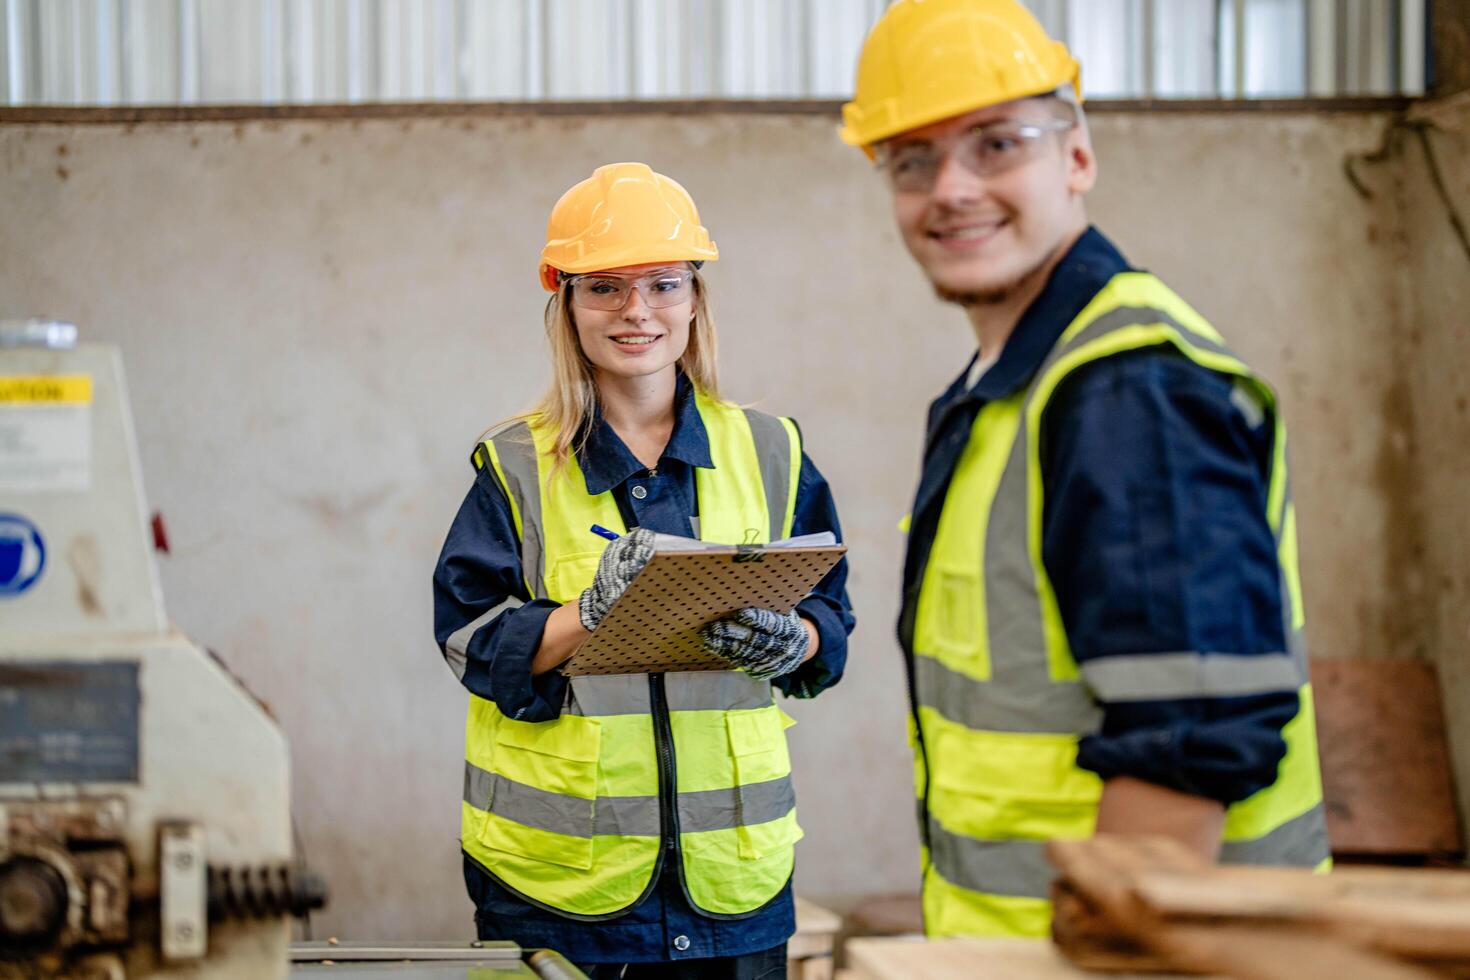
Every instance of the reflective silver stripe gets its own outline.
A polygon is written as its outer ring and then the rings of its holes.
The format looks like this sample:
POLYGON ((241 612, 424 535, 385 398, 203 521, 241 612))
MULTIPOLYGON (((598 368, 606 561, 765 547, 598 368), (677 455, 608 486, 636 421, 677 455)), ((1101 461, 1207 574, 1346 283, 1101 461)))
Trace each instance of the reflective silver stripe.
POLYGON ((491 437, 509 491, 520 514, 522 527, 521 556, 523 571, 535 598, 548 598, 544 581, 545 554, 538 469, 535 446, 528 423, 520 422, 509 426, 491 437))
POLYGON ((569 836, 590 837, 594 832, 594 800, 550 792, 515 781, 496 773, 490 773, 491 790, 488 811, 523 825, 569 836))
MULTIPOLYGON (((598 797, 595 801, 545 791, 465 763, 464 802, 528 827, 575 837, 604 836, 634 836, 657 837, 661 832, 658 796, 598 797)), ((789 776, 736 788, 682 793, 677 797, 681 832, 704 832, 765 823, 786 816, 795 806, 794 786, 789 776)))
POLYGON ((447 638, 443 650, 446 661, 457 678, 462 680, 467 668, 467 650, 473 636, 481 627, 487 625, 503 612, 522 606, 523 601, 515 597, 510 597, 453 633, 447 638))
POLYGON ((1293 622, 1293 609, 1292 592, 1286 566, 1279 558, 1281 535, 1285 529, 1285 515, 1292 502, 1292 478, 1288 467, 1280 504, 1281 512, 1277 517, 1278 532, 1275 539, 1277 547, 1279 571, 1279 582, 1283 627, 1287 642, 1288 651, 1303 677, 1308 675, 1308 646, 1304 629, 1296 628, 1293 622))
POLYGON ((1283 865, 1315 867, 1330 856, 1330 846, 1326 826, 1324 804, 1320 804, 1256 839, 1247 841, 1228 841, 1223 844, 1220 859, 1224 864, 1283 865))
POLYGON ((745 414, 753 438, 765 495, 769 519, 769 541, 776 541, 783 537, 785 515, 791 480, 797 476, 790 473, 790 448, 788 432, 779 419, 762 412, 746 409, 745 414))
MULTIPOLYGON (((991 505, 983 547, 986 627, 992 678, 1024 702, 1038 702, 1049 696, 1043 692, 1054 685, 1050 674, 1041 605, 1028 545, 1029 505, 1027 461, 1030 447, 1023 413, 991 505)), ((1044 723, 1049 731, 1069 731, 1075 722, 1065 716, 1044 723)))
MULTIPOLYGON (((744 710, 768 707, 774 702, 770 682, 757 680, 739 671, 702 671, 698 672, 673 672, 665 675, 665 688, 668 707, 672 711, 713 710, 744 710)), ((571 679, 571 713, 587 716, 608 716, 650 713, 651 707, 648 674, 578 676, 571 679)))
POLYGON ((1253 429, 1259 428, 1267 418, 1266 409, 1257 393, 1248 389, 1243 380, 1237 380, 1233 386, 1229 399, 1233 406, 1239 411, 1249 427, 1253 429))
POLYGON ((648 674, 609 675, 576 676, 570 679, 570 704, 567 710, 572 714, 587 716, 603 716, 649 714, 651 707, 648 674))
POLYGON ((677 797, 681 832, 689 833, 719 830, 765 823, 786 816, 795 806, 794 786, 789 776, 734 788, 682 793, 677 797))
MULTIPOLYGON (((1277 505, 1276 512, 1268 514, 1268 518, 1272 521, 1277 529, 1276 542, 1279 548, 1282 534, 1285 530, 1285 520, 1287 512, 1293 501, 1293 480, 1289 463, 1284 463, 1286 470, 1283 491, 1277 505)), ((1273 467, 1271 477, 1274 481, 1274 470, 1276 455, 1273 447, 1272 463, 1273 467)))
POLYGON ((935 870, 948 882, 973 891, 996 895, 1044 899, 1049 897, 1050 884, 1055 874, 1045 856, 1046 841, 1017 839, 995 841, 970 838, 951 832, 931 817, 929 821, 930 860, 935 870))
POLYGON ((493 774, 466 761, 464 768, 463 791, 463 800, 475 809, 488 810, 491 802, 494 778, 493 774))
POLYGON ((1002 688, 991 682, 979 681, 950 669, 932 657, 917 654, 913 661, 919 702, 951 721, 973 730, 1018 733, 1086 733, 1099 730, 1102 716, 1101 709, 1081 685, 1073 683, 1053 683, 1045 680, 1044 658, 1038 679, 1002 688))
POLYGON ((1212 353, 1225 355, 1238 360, 1233 352, 1219 342, 1195 332, 1161 308, 1124 306, 1112 309, 1096 318, 1049 356, 1037 377, 1043 377, 1051 366, 1062 357, 1104 335, 1132 326, 1164 325, 1172 328, 1190 345, 1212 353))
POLYGON ((526 826, 570 836, 587 838, 594 835, 641 836, 658 836, 660 832, 658 796, 602 797, 592 800, 542 790, 466 763, 464 801, 472 806, 526 826))
POLYGON ((668 706, 671 711, 721 710, 744 710, 768 707, 774 702, 769 681, 758 680, 740 671, 671 672, 664 676, 668 706))
POLYGON ((658 796, 631 796, 627 797, 597 797, 594 810, 594 834, 600 836, 632 836, 657 837, 661 831, 658 796))
POLYGON ((1127 702, 1170 699, 1231 697, 1296 691, 1305 680, 1289 653, 1277 653, 1254 655, 1182 652, 1174 653, 1108 656, 1081 663, 1082 676, 1103 702, 1127 702))
POLYGON ((1308 680, 1308 665, 1307 642, 1304 630, 1293 628, 1291 621, 1292 617, 1290 596, 1283 571, 1281 587, 1284 607, 1285 629, 1289 654, 1300 676, 1308 680))

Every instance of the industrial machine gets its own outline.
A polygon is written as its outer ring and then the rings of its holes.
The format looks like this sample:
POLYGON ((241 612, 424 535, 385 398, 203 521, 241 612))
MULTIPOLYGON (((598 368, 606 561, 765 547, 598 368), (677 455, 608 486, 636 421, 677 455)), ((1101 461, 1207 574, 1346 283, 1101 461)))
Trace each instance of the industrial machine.
POLYGON ((0 600, 0 977, 117 978, 159 975, 198 978, 267 978, 288 976, 289 916, 323 904, 322 884, 297 864, 292 847, 287 746, 282 733, 260 704, 207 652, 171 627, 164 613, 120 357, 115 348, 74 346, 75 327, 40 321, 8 322, 0 331, 0 600))
POLYGON ((142 977, 255 980, 326 974, 347 980, 363 977, 581 977, 565 960, 548 953, 529 966, 515 944, 406 948, 301 946, 291 951, 290 917, 323 905, 326 887, 302 866, 293 850, 287 741, 267 711, 215 657, 170 626, 164 611, 153 551, 162 526, 148 519, 120 354, 107 346, 76 346, 76 329, 66 323, 0 320, 0 980, 130 980, 142 977))

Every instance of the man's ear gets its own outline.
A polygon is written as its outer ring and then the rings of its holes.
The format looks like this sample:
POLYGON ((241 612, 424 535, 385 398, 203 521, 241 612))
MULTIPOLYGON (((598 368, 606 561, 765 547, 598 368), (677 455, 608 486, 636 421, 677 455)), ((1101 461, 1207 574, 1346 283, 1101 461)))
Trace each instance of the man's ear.
POLYGON ((1096 184, 1098 173, 1097 159, 1089 135, 1085 129, 1080 127, 1068 134, 1064 146, 1067 159, 1068 191, 1075 196, 1083 196, 1090 192, 1096 184))

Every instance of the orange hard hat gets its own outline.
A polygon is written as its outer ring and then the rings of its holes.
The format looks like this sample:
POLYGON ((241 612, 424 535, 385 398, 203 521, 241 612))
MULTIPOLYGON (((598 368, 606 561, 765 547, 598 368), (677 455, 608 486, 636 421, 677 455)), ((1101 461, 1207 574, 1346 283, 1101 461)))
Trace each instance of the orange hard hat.
POLYGON ((703 226, 692 198, 679 183, 641 163, 628 162, 605 165, 567 191, 552 209, 539 269, 540 281, 547 291, 557 291, 560 273, 575 274, 653 262, 704 261, 718 259, 718 249, 703 226))

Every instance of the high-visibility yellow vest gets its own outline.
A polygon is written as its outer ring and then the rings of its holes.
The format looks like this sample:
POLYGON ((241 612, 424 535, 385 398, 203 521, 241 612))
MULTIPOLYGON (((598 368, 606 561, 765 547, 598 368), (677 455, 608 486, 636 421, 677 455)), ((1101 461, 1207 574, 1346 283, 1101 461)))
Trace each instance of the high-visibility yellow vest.
POLYGON ((1243 695, 1299 690, 1300 711, 1283 731, 1288 750, 1274 784, 1227 809, 1222 861, 1327 867, 1328 857, 1312 698, 1307 680, 1295 518, 1287 475, 1285 429, 1270 388, 1227 348, 1213 327, 1151 274, 1127 272, 1113 278, 1061 335, 1028 387, 982 407, 951 481, 917 599, 913 643, 917 785, 924 823, 923 902, 928 933, 1045 936, 1050 926, 1049 884, 1053 875, 1043 855, 1046 840, 1084 838, 1093 834, 1103 781, 1076 764, 1079 739, 1099 729, 1103 702, 1243 695), (1273 428, 1275 450, 1266 514, 1277 541, 1288 649, 1270 655, 1234 656, 1198 651, 1107 658, 1077 666, 1042 558, 1043 483, 1038 442, 1048 401, 1062 380, 1081 366, 1122 352, 1168 344, 1200 366, 1233 377, 1241 397, 1273 428))
MULTIPOLYGON (((652 888, 663 857, 664 822, 679 834, 684 889, 695 908, 716 916, 746 914, 776 897, 792 874, 794 842, 800 838, 785 730, 793 721, 773 703, 771 684, 735 671, 573 677, 561 716, 553 721, 525 722, 503 715, 493 702, 472 696, 467 720, 462 846, 497 881, 533 903, 578 917, 613 917, 636 905, 652 888)), ((576 460, 552 473, 553 431, 533 420, 507 426, 475 450, 476 466, 491 466, 511 504, 529 594, 566 604, 590 585, 606 542, 589 532, 592 524, 627 533, 612 493, 591 495, 576 460)), ((801 459, 800 437, 792 422, 695 395, 715 467, 696 469, 700 536, 708 542, 763 543, 790 535, 801 459)))

